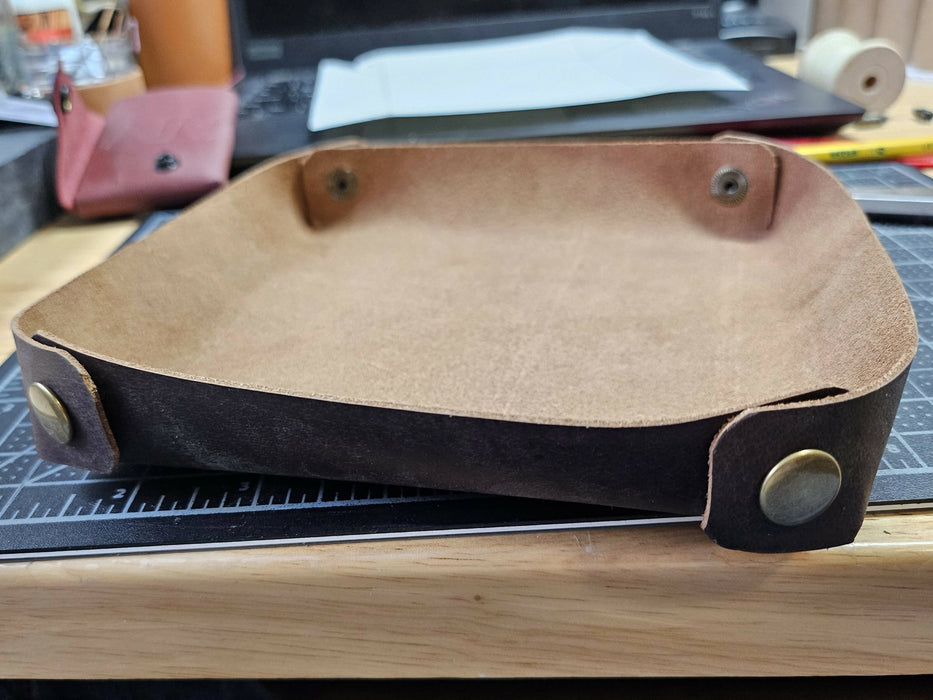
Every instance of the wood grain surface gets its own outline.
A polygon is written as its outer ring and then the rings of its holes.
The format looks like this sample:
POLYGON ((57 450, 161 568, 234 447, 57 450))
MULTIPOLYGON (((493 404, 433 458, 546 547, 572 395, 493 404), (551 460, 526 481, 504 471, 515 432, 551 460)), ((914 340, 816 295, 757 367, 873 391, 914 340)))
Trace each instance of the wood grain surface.
POLYGON ((37 232, 0 260, 0 358, 4 359, 14 351, 13 337, 9 329, 11 320, 15 314, 105 259, 137 228, 139 222, 133 219, 125 219, 87 224, 64 216, 60 221, 37 232))
POLYGON ((725 550, 710 543, 695 525, 547 533, 542 535, 469 537, 210 552, 92 558, 0 565, 0 674, 6 677, 466 677, 792 675, 916 674, 933 671, 933 514, 871 516, 854 544, 830 550, 782 555, 756 555, 725 550))

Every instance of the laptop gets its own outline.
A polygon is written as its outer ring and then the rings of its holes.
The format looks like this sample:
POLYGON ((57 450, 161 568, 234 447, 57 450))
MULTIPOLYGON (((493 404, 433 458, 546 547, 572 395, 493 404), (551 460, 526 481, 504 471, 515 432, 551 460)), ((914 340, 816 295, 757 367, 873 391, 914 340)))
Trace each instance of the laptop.
POLYGON ((328 138, 356 136, 371 140, 454 141, 595 136, 698 135, 733 129, 763 133, 826 134, 861 116, 863 109, 766 66, 757 58, 718 39, 721 0, 440 0, 399 3, 370 3, 363 0, 229 0, 236 58, 245 76, 238 87, 241 97, 234 162, 239 167, 328 138), (307 119, 317 63, 324 58, 350 59, 375 48, 487 39, 546 31, 570 26, 642 28, 694 57, 724 64, 752 84, 750 92, 699 92, 657 96, 614 103, 506 113, 380 120, 317 133, 308 132, 307 119))

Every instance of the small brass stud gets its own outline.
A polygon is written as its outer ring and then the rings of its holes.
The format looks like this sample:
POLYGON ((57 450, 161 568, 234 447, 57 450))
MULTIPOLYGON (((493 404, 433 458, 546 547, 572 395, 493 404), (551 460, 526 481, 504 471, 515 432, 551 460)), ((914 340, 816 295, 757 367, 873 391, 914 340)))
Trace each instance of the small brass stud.
POLYGON ((333 198, 339 200, 347 200, 351 199, 355 196, 357 189, 357 177, 352 171, 342 168, 337 168, 327 176, 326 183, 328 191, 333 198))
POLYGON ((743 171, 728 166, 719 169, 713 176, 710 187, 711 196, 724 206, 734 206, 740 203, 747 194, 749 185, 748 180, 743 171))
POLYGON ((777 463, 766 476, 761 487, 759 501, 762 512, 773 523, 785 526, 795 526, 811 521, 827 510, 836 498, 841 487, 842 473, 837 460, 827 452, 815 449, 806 449, 792 453, 777 463))
POLYGON ((69 113, 73 108, 70 92, 70 90, 67 85, 61 85, 59 93, 61 108, 64 113, 69 113))
POLYGON ((42 383, 36 382, 30 385, 27 392, 27 399, 40 425, 50 437, 62 444, 66 444, 71 441, 73 434, 72 424, 65 407, 54 393, 42 383))

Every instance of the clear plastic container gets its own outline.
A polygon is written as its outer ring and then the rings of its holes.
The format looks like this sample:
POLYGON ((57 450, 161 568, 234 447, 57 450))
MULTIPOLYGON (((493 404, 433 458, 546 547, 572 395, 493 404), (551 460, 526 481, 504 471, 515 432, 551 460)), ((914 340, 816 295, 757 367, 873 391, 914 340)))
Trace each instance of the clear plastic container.
POLYGON ((117 32, 80 36, 69 42, 51 42, 29 41, 20 30, 9 0, 0 0, 0 15, 2 19, 3 45, 0 49, 0 57, 10 56, 1 62, 12 67, 4 82, 8 93, 25 97, 46 98, 50 93, 60 64, 78 87, 84 87, 106 82, 127 74, 135 68, 138 49, 138 31, 136 23, 126 18, 117 32))
POLYGON ((13 93, 17 92, 22 80, 18 51, 19 30, 13 10, 9 0, 0 0, 0 87, 4 92, 13 93))

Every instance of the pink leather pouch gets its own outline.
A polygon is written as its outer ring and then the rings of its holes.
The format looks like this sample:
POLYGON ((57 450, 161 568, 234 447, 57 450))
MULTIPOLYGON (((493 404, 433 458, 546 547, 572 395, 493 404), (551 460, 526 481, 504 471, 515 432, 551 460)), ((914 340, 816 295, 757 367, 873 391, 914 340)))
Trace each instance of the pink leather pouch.
POLYGON ((227 182, 234 143, 238 97, 231 89, 218 87, 158 89, 117 102, 104 117, 89 110, 66 74, 60 71, 56 79, 53 101, 59 121, 56 173, 56 188, 59 201, 64 208, 83 218, 93 218, 131 214, 155 209, 182 207, 227 182))

